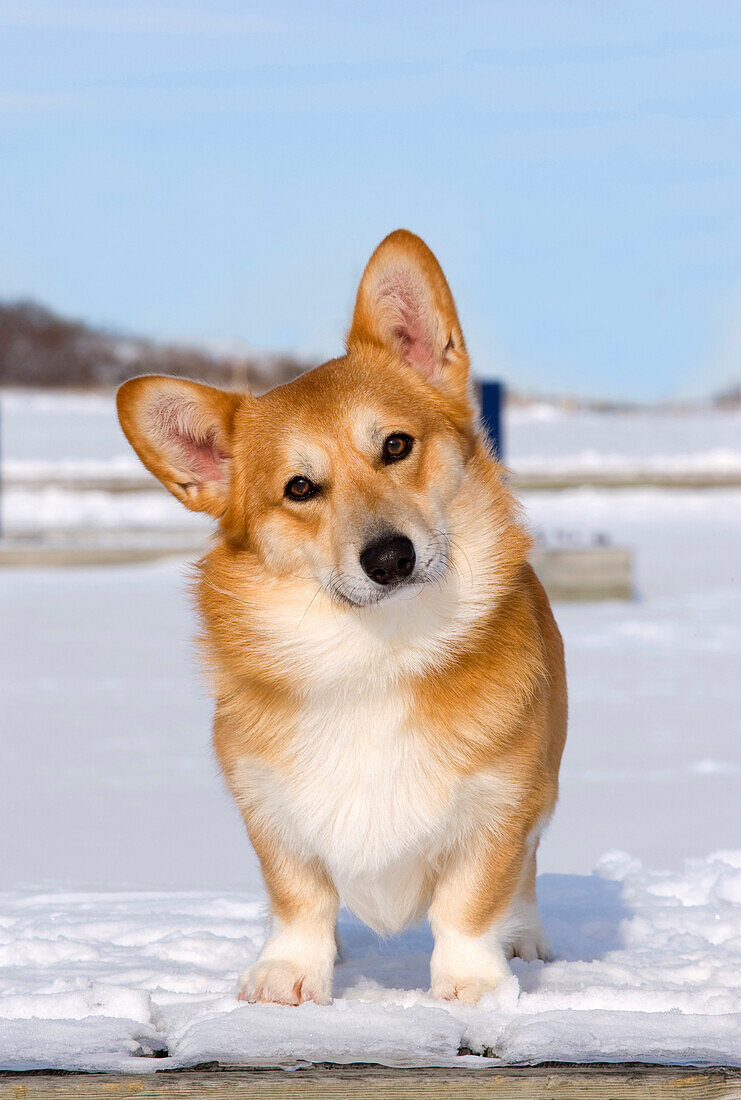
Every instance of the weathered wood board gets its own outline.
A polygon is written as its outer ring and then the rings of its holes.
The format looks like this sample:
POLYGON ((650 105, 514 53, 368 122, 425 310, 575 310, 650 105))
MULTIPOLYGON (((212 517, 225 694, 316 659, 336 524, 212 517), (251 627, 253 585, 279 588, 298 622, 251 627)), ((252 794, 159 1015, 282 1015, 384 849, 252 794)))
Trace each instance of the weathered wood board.
POLYGON ((741 1100, 741 1069, 632 1066, 557 1066, 467 1069, 390 1069, 378 1066, 315 1066, 290 1072, 281 1069, 203 1070, 164 1072, 148 1075, 102 1074, 0 1074, 0 1100, 97 1100, 123 1098, 141 1100, 189 1100, 228 1097, 232 1100, 294 1100, 352 1100, 368 1096, 378 1100, 403 1100, 423 1097, 427 1100, 601 1100, 741 1100))
POLYGON ((11 535, 0 539, 0 567, 76 567, 96 565, 114 565, 149 561, 172 557, 195 560, 207 550, 207 533, 196 528, 153 531, 81 528, 64 531, 49 530, 33 535, 11 535))
POLYGON ((633 565, 632 552, 627 547, 607 546, 591 546, 586 548, 536 549, 531 553, 531 562, 551 600, 558 601, 623 599, 631 599, 634 594, 633 565))
MULTIPOLYGON (((544 469, 508 472, 508 483, 517 492, 549 490, 556 491, 584 487, 606 489, 618 489, 647 487, 669 489, 703 489, 736 488, 741 486, 741 473, 733 470, 682 471, 638 469, 634 470, 595 470, 577 469, 562 471, 544 469)), ((41 488, 53 488, 72 492, 95 491, 114 493, 132 493, 161 490, 160 483, 143 469, 139 471, 106 475, 87 475, 83 473, 59 474, 50 471, 41 477, 37 474, 26 475, 13 473, 4 476, 3 483, 9 489, 35 490, 41 488)))

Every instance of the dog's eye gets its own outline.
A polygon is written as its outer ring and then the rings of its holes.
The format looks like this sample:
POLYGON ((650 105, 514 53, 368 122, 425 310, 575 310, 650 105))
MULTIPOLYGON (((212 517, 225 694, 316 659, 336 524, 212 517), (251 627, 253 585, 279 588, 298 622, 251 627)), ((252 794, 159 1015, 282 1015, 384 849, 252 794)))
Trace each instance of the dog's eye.
POLYGON ((413 438, 404 433, 395 433, 388 436, 384 442, 383 449, 383 460, 385 464, 389 464, 399 460, 405 457, 410 453, 413 443, 413 438))
POLYGON ((289 499, 296 501, 304 501, 316 495, 319 491, 319 487, 307 478, 300 476, 296 476, 289 481, 285 488, 285 496, 289 499))

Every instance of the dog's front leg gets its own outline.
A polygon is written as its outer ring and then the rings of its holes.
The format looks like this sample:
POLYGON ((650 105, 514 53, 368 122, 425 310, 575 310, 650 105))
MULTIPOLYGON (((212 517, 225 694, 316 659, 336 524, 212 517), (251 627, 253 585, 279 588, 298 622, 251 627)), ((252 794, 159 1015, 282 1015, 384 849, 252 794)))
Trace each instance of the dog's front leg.
POLYGON ((272 929, 258 960, 240 979, 240 999, 252 1002, 270 1002, 295 1006, 307 1001, 328 1005, 332 999, 332 975, 337 948, 335 930, 339 901, 337 892, 328 874, 319 861, 305 861, 298 858, 264 833, 251 829, 250 834, 259 857, 271 903, 272 929))
POLYGON ((429 918, 434 938, 434 948, 431 960, 431 993, 438 998, 476 1003, 483 994, 492 991, 511 974, 507 959, 512 920, 519 907, 517 897, 530 853, 521 833, 513 827, 511 835, 498 831, 496 836, 487 832, 471 838, 467 850, 452 856, 442 870, 435 887, 429 918))

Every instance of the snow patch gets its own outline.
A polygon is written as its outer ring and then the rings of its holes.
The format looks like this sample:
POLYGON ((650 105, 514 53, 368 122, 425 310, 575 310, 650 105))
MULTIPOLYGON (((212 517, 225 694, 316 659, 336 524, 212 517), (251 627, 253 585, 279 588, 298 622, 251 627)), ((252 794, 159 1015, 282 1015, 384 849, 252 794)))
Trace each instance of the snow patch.
POLYGON ((545 923, 557 958, 551 963, 513 961, 513 977, 475 1007, 433 1001, 428 993, 431 938, 426 926, 382 942, 346 912, 339 918, 345 958, 336 968, 333 1006, 240 1005, 236 999, 238 973, 256 958, 264 938, 263 897, 199 893, 37 894, 14 892, 0 896, 0 1068, 127 1069, 151 1070, 210 1061, 293 1065, 306 1061, 377 1062, 393 1065, 452 1065, 465 1051, 482 1056, 479 1064, 551 1061, 638 1061, 691 1064, 741 1064, 741 852, 723 851, 686 862, 681 871, 647 871, 626 852, 607 852, 592 876, 542 875, 538 883, 545 923))

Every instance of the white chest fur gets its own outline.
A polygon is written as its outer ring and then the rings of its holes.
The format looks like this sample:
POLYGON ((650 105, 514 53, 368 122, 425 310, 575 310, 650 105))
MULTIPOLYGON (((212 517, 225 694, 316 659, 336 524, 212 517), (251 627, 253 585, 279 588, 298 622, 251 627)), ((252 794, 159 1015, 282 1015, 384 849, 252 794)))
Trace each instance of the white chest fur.
POLYGON ((239 795, 295 850, 308 857, 319 856, 327 866, 344 900, 369 924, 383 930, 395 929, 412 917, 423 902, 427 872, 449 829, 456 779, 441 766, 427 739, 410 725, 404 697, 398 688, 379 695, 367 693, 323 695, 306 704, 301 713, 289 768, 276 768, 245 758, 236 776, 239 795))

